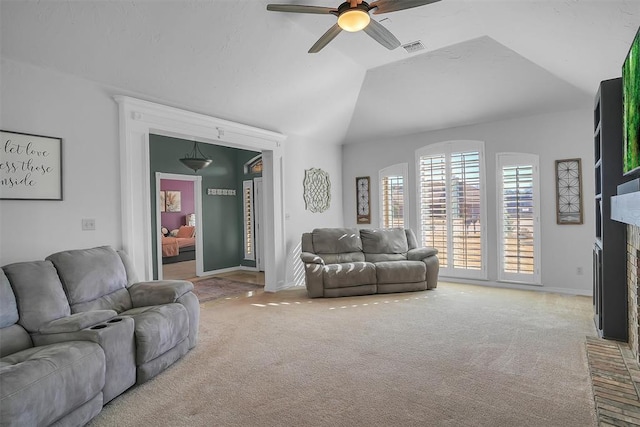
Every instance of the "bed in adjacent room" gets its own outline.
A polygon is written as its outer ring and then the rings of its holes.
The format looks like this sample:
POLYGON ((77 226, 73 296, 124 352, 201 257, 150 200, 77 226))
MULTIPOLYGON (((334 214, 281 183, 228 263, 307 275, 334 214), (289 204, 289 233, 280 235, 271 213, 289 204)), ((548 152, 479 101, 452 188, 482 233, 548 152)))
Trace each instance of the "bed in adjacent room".
POLYGON ((191 226, 182 226, 177 230, 173 230, 169 236, 162 236, 162 264, 168 264, 191 260, 195 260, 195 227, 191 226))

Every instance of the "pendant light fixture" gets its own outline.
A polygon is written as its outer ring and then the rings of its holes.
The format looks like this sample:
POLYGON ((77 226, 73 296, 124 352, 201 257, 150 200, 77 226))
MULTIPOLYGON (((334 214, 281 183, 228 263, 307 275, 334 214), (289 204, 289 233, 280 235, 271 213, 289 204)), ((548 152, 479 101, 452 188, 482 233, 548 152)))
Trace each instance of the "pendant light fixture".
POLYGON ((201 169, 208 167, 212 163, 212 159, 205 156, 201 151, 198 146, 198 142, 194 140, 193 150, 183 158, 179 159, 184 165, 196 172, 201 169))

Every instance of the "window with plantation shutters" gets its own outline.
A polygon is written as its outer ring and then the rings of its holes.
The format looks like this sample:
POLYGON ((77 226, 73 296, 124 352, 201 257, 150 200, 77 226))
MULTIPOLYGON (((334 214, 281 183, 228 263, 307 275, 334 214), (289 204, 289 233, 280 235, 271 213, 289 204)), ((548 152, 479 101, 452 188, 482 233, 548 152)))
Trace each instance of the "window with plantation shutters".
POLYGON ((485 205, 483 143, 476 141, 454 141, 427 146, 417 151, 418 181, 418 217, 422 245, 438 248, 440 262, 441 274, 445 276, 473 278, 486 278, 486 252, 484 215, 485 205))
POLYGON ((540 284, 539 263, 539 209, 538 156, 529 154, 507 153, 501 153, 497 155, 499 192, 498 197, 498 207, 499 280, 536 284, 540 284))
POLYGON ((383 169, 379 173, 380 209, 380 228, 404 228, 407 221, 405 214, 406 187, 407 163, 394 165, 383 169))

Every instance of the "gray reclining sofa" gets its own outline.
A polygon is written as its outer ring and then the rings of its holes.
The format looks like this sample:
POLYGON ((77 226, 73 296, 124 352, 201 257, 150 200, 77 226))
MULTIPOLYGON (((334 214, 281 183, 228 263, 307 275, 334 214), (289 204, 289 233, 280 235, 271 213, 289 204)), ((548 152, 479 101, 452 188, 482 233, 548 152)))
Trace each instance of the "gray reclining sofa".
POLYGON ((437 249, 429 247, 419 247, 413 230, 400 228, 388 229, 320 228, 302 235, 302 251, 301 258, 304 265, 307 292, 310 297, 334 297, 397 292, 416 291, 437 288, 439 264, 437 256, 437 249))
POLYGON ((64 251, 49 256, 46 260, 11 264, 0 268, 0 425, 83 425, 100 412, 102 406, 134 385, 149 380, 180 358, 198 343, 199 303, 193 291, 193 283, 186 281, 162 281, 138 282, 127 255, 105 246, 91 249, 64 251))

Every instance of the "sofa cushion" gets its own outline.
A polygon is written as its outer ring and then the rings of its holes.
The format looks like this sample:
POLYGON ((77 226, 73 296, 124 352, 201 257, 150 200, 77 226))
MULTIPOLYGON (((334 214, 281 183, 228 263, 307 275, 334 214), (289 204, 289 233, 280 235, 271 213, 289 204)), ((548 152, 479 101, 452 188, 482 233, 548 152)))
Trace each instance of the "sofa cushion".
POLYGON ((355 262, 365 262, 365 255, 361 252, 347 252, 349 253, 325 254, 319 254, 319 256, 325 264, 337 264, 355 262))
POLYGON ((312 237, 314 253, 319 254, 334 254, 356 252, 361 252, 363 248, 360 234, 356 228, 319 228, 313 230, 312 237))
POLYGON ((420 261, 391 261, 389 262, 379 262, 375 264, 375 266, 377 277, 377 282, 380 284, 403 283, 422 282, 426 280, 426 266, 424 262, 420 261))
POLYGON ((0 359, 0 377, 2 385, 0 389, 0 411, 3 420, 13 425, 35 426, 40 425, 48 425, 100 394, 105 382, 105 354, 98 344, 86 341, 70 341, 63 343, 31 348, 0 359))
POLYGON ((19 317, 14 293, 6 276, 2 269, 0 269, 0 328, 4 328, 12 325, 18 322, 19 317))
POLYGON ((373 264, 365 262, 355 262, 353 263, 331 264, 323 267, 323 275, 324 287, 328 289, 372 284, 376 284, 376 270, 373 264))
POLYGON ((31 337, 25 329, 18 324, 16 324, 0 329, 0 358, 24 350, 33 346, 31 337))
POLYGON ((53 262, 56 267, 72 308, 74 312, 85 311, 92 309, 111 309, 119 311, 131 308, 131 301, 126 291, 127 279, 125 267, 118 253, 113 249, 107 246, 88 249, 63 251, 51 255, 46 259, 53 262), (103 297, 108 297, 101 304, 88 304, 103 297))
POLYGON ((31 333, 37 332, 43 324, 70 315, 70 309, 69 304, 55 267, 48 261, 35 261, 31 262, 22 262, 4 266, 3 270, 10 282, 16 297, 20 318, 18 323, 31 333))
POLYGON ((178 303, 173 303, 164 305, 135 308, 121 313, 122 316, 129 316, 133 318, 135 323, 136 357, 136 365, 141 365, 152 360, 170 350, 187 338, 189 331, 189 321, 187 312, 184 306, 178 303))
POLYGON ((408 250, 408 245, 406 235, 404 229, 400 228, 395 228, 393 229, 361 229, 360 234, 362 241, 363 250, 365 253, 386 254, 405 254, 408 250))

